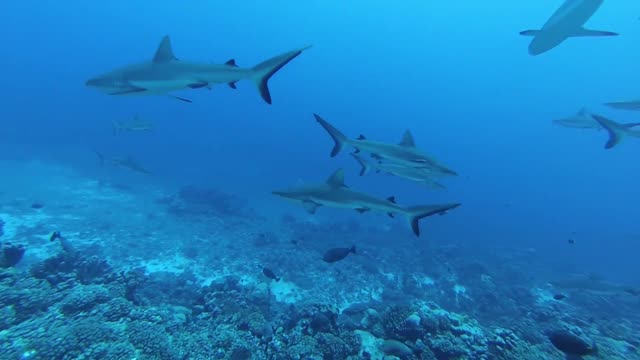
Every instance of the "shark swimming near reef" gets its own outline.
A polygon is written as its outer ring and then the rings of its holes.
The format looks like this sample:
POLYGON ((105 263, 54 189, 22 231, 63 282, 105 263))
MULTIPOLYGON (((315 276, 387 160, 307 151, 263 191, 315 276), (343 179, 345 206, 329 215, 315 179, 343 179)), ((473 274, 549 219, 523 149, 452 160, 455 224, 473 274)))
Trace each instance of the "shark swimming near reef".
POLYGON ((408 129, 404 134, 401 142, 397 144, 368 140, 362 135, 356 139, 351 139, 347 137, 340 131, 324 119, 318 115, 314 114, 316 120, 327 132, 331 136, 335 143, 334 147, 331 153, 331 157, 335 157, 345 146, 351 146, 355 148, 357 153, 363 151, 371 153, 373 157, 380 160, 384 160, 408 167, 425 168, 444 174, 453 175, 457 175, 456 172, 440 164, 432 157, 419 150, 416 146, 411 132, 408 129))
POLYGON ((324 206, 329 207, 355 210, 361 213, 369 211, 376 211, 386 213, 393 217, 396 213, 406 216, 410 227, 416 236, 420 236, 419 220, 436 214, 443 215, 448 211, 462 205, 458 203, 405 207, 397 204, 394 197, 383 199, 377 198, 367 194, 349 189, 344 182, 344 173, 343 169, 338 169, 323 183, 296 187, 292 189, 273 191, 272 194, 301 203, 307 212, 314 214, 318 207, 324 206))
POLYGON ((100 166, 104 166, 107 162, 114 166, 130 170, 131 171, 148 175, 153 175, 153 173, 138 163, 134 158, 130 156, 124 157, 117 157, 107 158, 100 152, 93 150, 98 157, 100 166))
POLYGON ((287 52, 269 59, 250 68, 241 68, 236 65, 235 60, 230 60, 223 64, 217 64, 199 63, 179 60, 174 54, 169 36, 165 36, 158 47, 154 56, 150 61, 124 66, 102 75, 93 78, 85 82, 87 86, 96 88, 110 95, 167 95, 188 102, 192 102, 185 98, 172 95, 172 91, 188 89, 210 88, 213 84, 225 83, 234 89, 237 81, 248 79, 255 83, 261 96, 270 105, 272 101, 268 86, 268 80, 281 68, 304 51, 307 47, 287 52))
POLYGON ((127 121, 114 121, 112 125, 114 136, 123 132, 151 132, 154 128, 154 124, 151 122, 142 118, 137 115, 136 114, 133 118, 127 121))
POLYGON ((640 111, 640 99, 638 100, 621 101, 615 102, 610 102, 604 104, 612 108, 623 110, 640 111))
POLYGON ((533 38, 529 45, 528 50, 529 54, 534 56, 539 55, 552 49, 559 45, 570 37, 599 37, 618 36, 615 32, 586 29, 584 25, 600 7, 604 0, 566 0, 552 15, 546 22, 540 30, 526 30, 519 33, 524 36, 532 36, 533 38))

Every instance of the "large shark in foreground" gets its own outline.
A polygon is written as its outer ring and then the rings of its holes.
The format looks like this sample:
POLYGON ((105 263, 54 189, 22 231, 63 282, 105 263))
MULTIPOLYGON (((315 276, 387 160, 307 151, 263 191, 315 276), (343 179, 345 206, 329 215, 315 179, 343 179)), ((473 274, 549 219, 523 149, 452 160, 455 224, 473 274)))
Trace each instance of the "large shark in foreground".
POLYGON ((604 0, 566 0, 553 14, 547 21, 540 30, 527 30, 520 32, 521 35, 533 37, 528 49, 529 55, 538 55, 543 53, 552 49, 571 37, 592 37, 617 36, 617 33, 608 31, 591 30, 583 27, 584 25, 600 7, 604 0))
POLYGON ((412 133, 408 130, 405 132, 400 143, 396 144, 368 140, 362 135, 356 139, 350 139, 328 122, 318 115, 314 114, 316 121, 325 129, 335 142, 334 148, 331 153, 332 157, 336 156, 345 146, 352 146, 356 148, 356 152, 362 151, 371 153, 376 158, 380 160, 386 160, 403 166, 421 168, 428 168, 443 174, 454 175, 458 174, 454 171, 440 164, 433 158, 416 148, 412 133))
POLYGON ((248 79, 255 83, 262 97, 270 105, 272 101, 268 86, 268 80, 276 72, 308 47, 284 53, 269 59, 251 68, 243 68, 237 67, 233 59, 224 64, 214 64, 198 63, 179 60, 174 54, 169 36, 164 36, 152 60, 145 62, 122 67, 100 76, 91 79, 86 82, 87 86, 94 87, 110 95, 169 95, 178 99, 191 102, 187 99, 170 94, 170 92, 185 89, 210 88, 213 84, 225 83, 234 88, 237 81, 248 79))
POLYGON ((438 214, 443 215, 449 210, 458 207, 460 203, 406 207, 398 205, 393 197, 384 200, 359 192, 349 189, 344 182, 344 173, 343 169, 338 169, 328 179, 325 183, 304 186, 278 191, 273 191, 273 194, 301 203, 308 212, 313 214, 319 206, 357 210, 362 213, 368 211, 377 211, 386 213, 390 215, 401 214, 407 217, 410 227, 416 236, 420 236, 420 231, 418 221, 423 218, 438 214))
POLYGON ((609 136, 608 140, 605 145, 605 149, 610 149, 620 143, 624 136, 629 136, 636 137, 640 138, 640 131, 630 129, 637 124, 622 124, 609 119, 599 115, 593 114, 594 119, 607 131, 609 136))

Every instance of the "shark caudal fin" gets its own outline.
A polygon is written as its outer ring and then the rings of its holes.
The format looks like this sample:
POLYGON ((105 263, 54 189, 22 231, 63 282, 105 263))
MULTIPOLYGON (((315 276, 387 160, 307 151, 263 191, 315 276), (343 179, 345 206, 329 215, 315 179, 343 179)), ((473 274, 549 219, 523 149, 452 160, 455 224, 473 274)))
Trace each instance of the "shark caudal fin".
POLYGON ((416 236, 420 236, 419 220, 423 219, 423 218, 438 214, 443 215, 449 210, 454 209, 462 204, 457 203, 453 203, 454 204, 434 205, 409 207, 406 214, 408 218, 410 226, 413 232, 416 236))
POLYGON ((621 142, 625 134, 626 134, 630 131, 629 128, 624 126, 602 116, 596 114, 592 114, 592 116, 607 132, 609 136, 608 140, 605 144, 604 149, 610 149, 614 147, 621 142))
POLYGON ((341 132, 325 120, 318 115, 314 113, 314 116, 316 120, 328 133, 333 139, 335 143, 334 147, 331 153, 331 157, 335 157, 342 149, 347 142, 348 142, 348 138, 341 132))
POLYGON ((362 176, 368 174, 371 169, 371 167, 369 163, 362 158, 362 157, 355 153, 351 153, 350 155, 360 164, 361 168, 359 175, 362 176))
POLYGON ((311 46, 307 46, 307 47, 282 54, 269 59, 253 67, 251 76, 257 86, 261 96, 269 105, 273 102, 268 88, 268 80, 280 69, 289 62, 299 55, 311 46))

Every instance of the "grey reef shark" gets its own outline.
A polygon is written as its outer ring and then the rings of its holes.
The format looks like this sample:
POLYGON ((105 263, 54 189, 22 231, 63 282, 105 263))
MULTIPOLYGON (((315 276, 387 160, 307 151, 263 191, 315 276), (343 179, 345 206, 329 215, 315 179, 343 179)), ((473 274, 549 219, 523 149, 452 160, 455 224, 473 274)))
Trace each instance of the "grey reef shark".
POLYGON ((261 96, 270 105, 272 101, 268 86, 268 80, 280 69, 310 46, 280 54, 249 68, 238 67, 233 59, 221 64, 200 63, 180 60, 174 54, 169 36, 164 36, 151 60, 121 67, 109 72, 86 81, 87 86, 96 88, 110 95, 167 95, 183 101, 192 102, 188 99, 170 94, 174 91, 189 89, 209 88, 216 84, 227 84, 232 88, 236 88, 236 82, 243 80, 250 80, 255 83, 261 96))

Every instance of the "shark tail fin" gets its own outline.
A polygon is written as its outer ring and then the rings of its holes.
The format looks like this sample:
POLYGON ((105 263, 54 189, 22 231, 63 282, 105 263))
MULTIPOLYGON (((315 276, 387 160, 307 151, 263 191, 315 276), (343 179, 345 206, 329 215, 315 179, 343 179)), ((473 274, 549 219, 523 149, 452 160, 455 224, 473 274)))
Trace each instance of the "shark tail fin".
POLYGON ((331 153, 331 157, 335 157, 342 149, 349 139, 341 132, 332 125, 318 115, 314 113, 314 116, 316 120, 329 134, 333 139, 335 143, 334 147, 331 153))
POLYGON ((351 154, 356 161, 360 164, 361 168, 359 175, 362 176, 368 174, 371 169, 370 164, 368 163, 361 157, 355 153, 351 153, 351 154))
POLYGON ((458 202, 453 204, 420 206, 410 207, 407 210, 407 215, 411 229, 416 236, 420 236, 419 221, 423 218, 438 214, 442 215, 448 211, 461 205, 458 202))
POLYGON ((309 46, 304 48, 281 54, 267 60, 253 67, 251 76, 257 86, 261 96, 269 105, 273 102, 268 87, 268 80, 280 69, 308 48, 309 46))
POLYGON ((606 130, 609 136, 608 140, 605 144, 605 149, 610 149, 614 147, 621 142, 625 134, 625 131, 628 131, 628 129, 622 126, 611 120, 596 114, 592 114, 593 118, 606 130))

